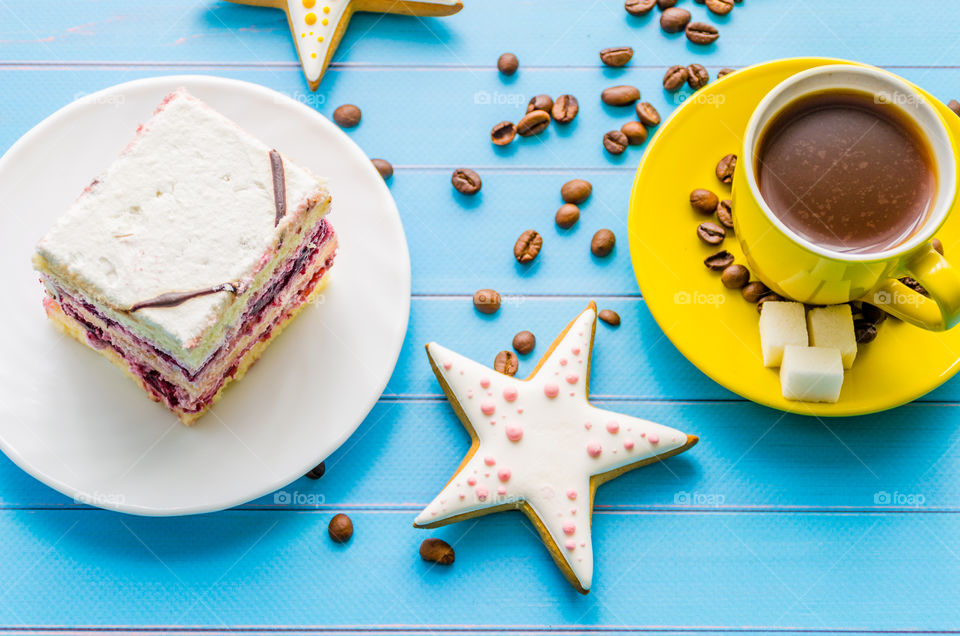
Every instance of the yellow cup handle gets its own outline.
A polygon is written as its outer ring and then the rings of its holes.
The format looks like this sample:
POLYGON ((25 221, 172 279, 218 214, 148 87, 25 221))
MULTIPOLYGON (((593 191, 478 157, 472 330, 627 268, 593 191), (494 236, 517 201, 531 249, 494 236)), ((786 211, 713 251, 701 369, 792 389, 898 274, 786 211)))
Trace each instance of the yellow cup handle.
POLYGON ((960 272, 928 244, 907 260, 905 267, 908 275, 917 280, 929 293, 931 297, 926 297, 893 278, 887 280, 871 295, 862 299, 913 325, 933 331, 941 331, 952 328, 960 321, 960 272))

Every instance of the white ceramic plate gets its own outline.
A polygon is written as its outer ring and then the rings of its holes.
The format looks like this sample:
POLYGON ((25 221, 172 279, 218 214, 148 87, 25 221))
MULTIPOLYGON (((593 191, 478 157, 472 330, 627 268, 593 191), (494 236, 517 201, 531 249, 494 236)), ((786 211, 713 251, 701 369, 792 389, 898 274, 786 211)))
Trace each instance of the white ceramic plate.
POLYGON ((307 106, 267 88, 237 80, 200 76, 171 76, 132 81, 84 97, 53 114, 24 136, 0 160, 0 201, 3 205, 0 264, 6 280, 0 323, 0 447, 19 467, 67 496, 105 508, 143 515, 174 515, 214 511, 246 502, 282 487, 306 473, 346 440, 375 404, 396 365, 409 317, 410 261, 398 211, 388 189, 363 152, 339 128, 307 106), (341 244, 322 303, 306 308, 241 380, 229 388, 220 402, 192 428, 183 427, 171 412, 149 400, 139 388, 107 360, 54 330, 41 310, 41 287, 30 263, 34 245, 89 182, 112 162, 166 94, 180 85, 298 163, 328 178, 334 204, 330 218, 341 244))

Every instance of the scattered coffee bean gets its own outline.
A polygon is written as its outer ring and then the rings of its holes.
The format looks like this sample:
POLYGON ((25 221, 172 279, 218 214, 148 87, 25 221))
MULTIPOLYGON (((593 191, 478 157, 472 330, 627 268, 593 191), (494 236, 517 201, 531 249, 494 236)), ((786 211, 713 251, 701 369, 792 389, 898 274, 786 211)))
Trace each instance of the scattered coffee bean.
POLYGON ((711 245, 719 245, 724 239, 726 234, 724 228, 710 221, 707 221, 700 224, 697 229, 698 237, 704 242, 711 245))
POLYGON ((688 76, 687 82, 691 89, 698 90, 709 83, 709 73, 703 65, 696 63, 687 66, 688 76))
POLYGON ((733 10, 734 6, 733 0, 706 0, 705 3, 709 11, 718 15, 727 15, 733 10))
POLYGON ((616 237, 612 231, 608 229, 601 229, 596 232, 592 238, 590 247, 593 254, 598 257, 606 257, 613 251, 616 241, 616 237))
POLYGON ((466 168, 458 168, 452 173, 451 181, 454 188, 460 193, 466 195, 474 195, 481 190, 482 184, 480 176, 473 170, 466 168))
POLYGON ((721 159, 716 166, 715 173, 718 179, 725 184, 732 184, 734 173, 737 161, 737 154, 728 154, 721 159))
POLYGON ((751 303, 755 303, 765 296, 771 293, 768 287, 764 283, 757 281, 747 283, 740 291, 744 299, 751 303))
POLYGON ((576 117, 579 111, 578 101, 574 95, 565 94, 558 97, 554 104, 551 112, 554 121, 560 124, 564 124, 572 122, 576 117))
POLYGON ((749 282, 750 272, 745 266, 738 264, 733 264, 724 269, 721 275, 721 281, 724 286, 730 289, 738 289, 742 288, 749 282))
POLYGON ((702 22, 692 22, 686 25, 685 32, 687 39, 694 44, 705 45, 715 42, 719 37, 719 33, 716 27, 710 24, 702 22))
POLYGON ((676 92, 687 82, 689 74, 687 68, 679 65, 674 65, 667 69, 662 82, 664 89, 670 92, 676 92))
POLYGON ((391 163, 383 159, 372 159, 371 161, 374 166, 383 179, 386 180, 392 177, 395 172, 391 163))
POLYGON ((564 229, 568 229, 578 222, 580 215, 580 210, 577 205, 569 203, 564 203, 557 211, 555 217, 555 222, 557 226, 564 229))
POLYGON ((656 4, 656 0, 625 0, 625 11, 631 15, 636 16, 644 15, 649 12, 656 4))
POLYGON ((474 306, 479 313, 490 314, 496 313, 499 309, 501 304, 501 297, 497 291, 490 289, 480 289, 473 296, 473 302, 474 306))
POLYGON ((713 214, 719 204, 719 199, 717 195, 711 191, 706 189, 699 188, 692 191, 689 198, 691 206, 698 212, 705 214, 713 214))
POLYGON ((871 304, 863 303, 860 312, 863 318, 873 324, 880 324, 887 318, 888 314, 883 310, 871 304))
POLYGON ((924 288, 920 282, 913 278, 908 276, 906 276, 899 279, 901 283, 920 294, 925 296, 929 296, 929 292, 924 288))
POLYGON ((937 238, 933 238, 931 241, 931 245, 933 249, 941 255, 944 255, 944 249, 941 240, 937 238))
POLYGON ((721 200, 716 208, 716 216, 721 225, 729 229, 733 229, 734 225, 733 220, 732 201, 728 199, 726 200, 721 200))
POLYGON ((717 79, 719 79, 736 71, 735 70, 735 69, 725 67, 725 68, 720 69, 717 73, 717 79))
POLYGON ((873 323, 863 319, 854 321, 855 336, 857 344, 867 344, 875 340, 877 333, 877 326, 873 323))
POLYGON ((657 126, 661 122, 661 118, 658 112, 654 106, 648 102, 638 102, 636 106, 636 111, 638 119, 645 125, 649 127, 657 126))
POLYGON ((948 103, 948 107, 955 113, 960 117, 960 102, 955 99, 951 99, 948 103))
POLYGON ((516 354, 508 350, 500 351, 495 358, 493 367, 495 371, 512 377, 517 373, 519 366, 519 362, 516 354))
POLYGON ((561 188, 561 196, 564 202, 568 203, 579 204, 587 200, 592 195, 592 184, 586 180, 580 179, 573 179, 563 184, 561 188))
POLYGON ((657 5, 660 10, 665 10, 673 7, 677 4, 678 0, 657 0, 657 5))
POLYGON ((767 302, 782 302, 786 300, 786 299, 774 293, 769 293, 758 300, 756 304, 757 310, 760 314, 762 311, 763 304, 767 302))
POLYGON ((628 121, 621 127, 621 131, 627 138, 629 145, 641 145, 647 138, 648 132, 645 126, 640 121, 628 121))
POLYGON ((326 463, 322 462, 316 466, 308 472, 305 476, 310 479, 315 480, 320 479, 325 473, 325 464, 326 463))
POLYGON ((433 562, 443 565, 450 565, 454 563, 455 557, 453 548, 446 542, 437 538, 428 538, 423 541, 419 549, 419 553, 422 559, 426 561, 433 562))
POLYGON ((497 63, 497 67, 500 73, 509 76, 513 75, 518 70, 519 64, 517 56, 512 53, 504 53, 499 56, 497 63))
POLYGON ((609 309, 605 309, 600 311, 598 315, 599 319, 608 324, 614 327, 620 326, 621 322, 621 318, 618 313, 609 309))
POLYGON ((535 110, 528 113, 521 119, 517 125, 517 132, 520 136, 527 137, 541 133, 550 125, 551 117, 548 112, 540 110, 535 110))
POLYGON ((619 130, 612 130, 605 134, 602 141, 604 148, 610 153, 614 155, 618 155, 623 153, 629 144, 629 141, 624 133, 619 130))
POLYGON ((600 51, 600 57, 603 64, 612 67, 622 67, 628 63, 634 54, 634 50, 628 46, 615 47, 607 48, 600 51))
POLYGON ((639 100, 641 96, 640 90, 634 86, 626 85, 621 85, 604 89, 601 94, 601 100, 606 104, 612 106, 627 106, 632 104, 639 100))
POLYGON ((536 341, 535 335, 529 331, 525 330, 517 333, 514 337, 512 343, 513 348, 520 354, 525 355, 530 353, 534 349, 536 341))
POLYGON ((669 33, 676 33, 683 30, 687 26, 691 19, 691 15, 689 11, 679 8, 671 7, 664 10, 660 18, 660 26, 663 31, 669 33))
POLYGON ((519 263, 528 263, 533 261, 539 253, 542 247, 542 237, 534 230, 526 230, 520 236, 514 245, 513 252, 516 259, 519 263))
POLYGON ((333 118, 336 123, 343 128, 352 128, 356 126, 360 123, 362 116, 362 111, 356 106, 351 104, 347 104, 338 107, 333 114, 333 118))
POLYGON ((536 110, 540 110, 549 113, 552 111, 554 101, 550 95, 540 94, 535 96, 529 101, 526 112, 528 113, 536 110))
POLYGON ((734 257, 728 250, 721 250, 707 257, 704 261, 706 267, 714 271, 724 271, 734 263, 734 257))
POLYGON ((491 140, 495 145, 502 146, 510 144, 515 138, 517 133, 517 129, 514 123, 509 121, 502 121, 494 126, 491 132, 491 140))
POLYGON ((353 534, 353 525, 351 519, 346 515, 341 513, 334 516, 330 521, 328 527, 328 533, 331 539, 338 543, 344 543, 350 540, 353 534))

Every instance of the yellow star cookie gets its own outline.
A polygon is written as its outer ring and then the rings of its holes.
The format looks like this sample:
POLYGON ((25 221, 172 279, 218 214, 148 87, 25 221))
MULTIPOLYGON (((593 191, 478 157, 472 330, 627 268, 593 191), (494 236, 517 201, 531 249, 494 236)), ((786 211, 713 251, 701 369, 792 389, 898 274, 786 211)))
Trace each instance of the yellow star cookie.
POLYGON ((456 13, 462 8, 461 0, 418 0, 414 1, 398 0, 228 0, 234 3, 283 9, 286 13, 305 75, 311 90, 316 90, 338 44, 354 12, 361 11, 377 12, 419 16, 444 16, 456 13))

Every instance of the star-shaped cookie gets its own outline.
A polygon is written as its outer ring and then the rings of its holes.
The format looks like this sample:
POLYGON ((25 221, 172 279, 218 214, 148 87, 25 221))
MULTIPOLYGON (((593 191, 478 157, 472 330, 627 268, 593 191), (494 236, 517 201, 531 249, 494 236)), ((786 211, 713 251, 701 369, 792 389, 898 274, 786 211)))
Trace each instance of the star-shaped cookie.
POLYGON ((419 16, 444 16, 456 13, 463 7, 460 0, 228 0, 235 3, 282 9, 286 12, 303 70, 311 90, 316 90, 335 50, 341 39, 354 12, 361 11, 377 12, 419 16))
POLYGON ((597 486, 627 471, 685 451, 699 441, 696 437, 649 421, 594 407, 588 401, 589 372, 597 313, 593 302, 561 333, 525 381, 504 375, 432 342, 426 346, 429 361, 449 401, 472 437, 472 445, 450 482, 415 520, 415 527, 429 528, 484 514, 510 509, 520 509, 530 518, 560 569, 582 594, 591 588, 593 567, 591 532, 592 503, 597 486))

